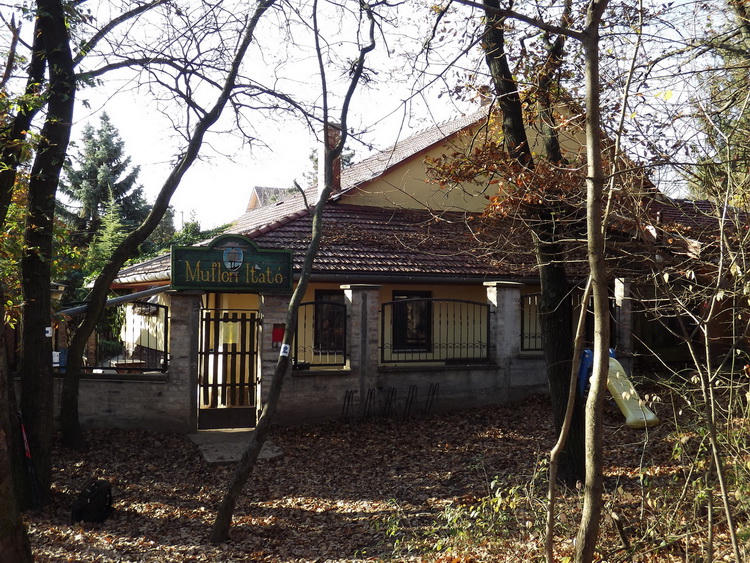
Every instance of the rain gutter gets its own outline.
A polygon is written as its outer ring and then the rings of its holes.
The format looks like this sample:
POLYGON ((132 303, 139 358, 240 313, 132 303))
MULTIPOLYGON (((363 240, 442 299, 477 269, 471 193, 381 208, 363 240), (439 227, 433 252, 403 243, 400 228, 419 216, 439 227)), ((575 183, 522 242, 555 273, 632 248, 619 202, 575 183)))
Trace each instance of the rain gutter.
MULTIPOLYGON (((118 297, 109 299, 105 302, 105 307, 108 307, 120 304, 134 301, 151 296, 166 292, 170 289, 170 285, 165 285, 118 297)), ((89 304, 85 302, 85 304, 60 311, 60 314, 68 316, 74 316, 80 314, 85 313, 88 308, 89 304)))

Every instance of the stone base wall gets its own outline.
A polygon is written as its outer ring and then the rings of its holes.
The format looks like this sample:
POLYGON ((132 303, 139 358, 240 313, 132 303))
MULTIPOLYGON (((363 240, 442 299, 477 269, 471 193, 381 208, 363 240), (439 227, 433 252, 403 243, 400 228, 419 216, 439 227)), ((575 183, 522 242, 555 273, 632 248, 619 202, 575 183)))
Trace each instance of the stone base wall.
MULTIPOLYGON (((168 372, 139 375, 102 374, 99 378, 95 375, 82 378, 79 385, 79 419, 83 427, 99 427, 141 429, 171 432, 191 432, 197 430, 197 374, 200 294, 185 292, 169 295, 170 319, 169 332, 170 362, 168 372)), ((62 375, 55 378, 55 417, 59 415, 62 375)))
MULTIPOLYGON (((96 379, 85 379, 80 381, 79 400, 79 418, 83 427, 98 428, 144 429, 157 431, 187 433, 195 430, 186 388, 169 380, 169 374, 165 377, 160 375, 152 381, 96 379)), ((55 387, 58 410, 55 414, 59 415, 59 393, 63 381, 57 378, 55 387)))
MULTIPOLYGON (((548 389, 543 358, 520 358, 512 361, 508 367, 486 366, 418 367, 380 368, 371 386, 360 388, 360 376, 350 370, 315 370, 293 371, 286 377, 276 421, 281 424, 306 424, 341 418, 360 418, 366 415, 400 417, 431 412, 443 412, 517 401, 534 394, 546 393, 548 389)), ((180 383, 184 379, 168 373, 155 376, 150 382, 132 378, 83 379, 80 383, 79 412, 81 424, 89 428, 145 429, 154 431, 186 433, 196 431, 197 425, 190 399, 194 392, 180 383)), ((56 378, 55 385, 57 416, 59 412, 59 394, 63 379, 56 378)))
POLYGON ((294 371, 287 377, 277 413, 277 421, 282 424, 311 423, 344 417, 351 418, 388 415, 396 417, 421 414, 425 412, 443 412, 517 401, 534 394, 547 393, 548 387, 543 358, 519 358, 510 363, 507 368, 492 366, 415 367, 381 368, 373 385, 361 390, 359 376, 349 370, 335 371, 318 370, 294 371))
MULTIPOLYGON (((105 428, 144 429, 165 432, 188 433, 195 430, 195 418, 189 405, 189 390, 169 380, 169 374, 160 374, 147 381, 137 378, 88 378, 80 380, 79 391, 79 418, 83 428, 105 428)), ((62 377, 55 375, 54 380, 54 419, 59 420, 61 403, 62 377)), ((21 388, 20 381, 16 379, 16 397, 20 397, 21 388)))

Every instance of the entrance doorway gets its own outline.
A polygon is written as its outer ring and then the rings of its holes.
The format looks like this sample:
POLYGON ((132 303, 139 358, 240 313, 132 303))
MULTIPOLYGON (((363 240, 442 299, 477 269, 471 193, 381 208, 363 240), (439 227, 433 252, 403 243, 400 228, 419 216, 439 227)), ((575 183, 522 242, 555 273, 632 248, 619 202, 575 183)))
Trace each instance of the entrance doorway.
POLYGON ((257 333, 259 314, 257 310, 205 309, 201 310, 199 355, 198 360, 198 429, 225 428, 244 428, 256 426, 259 403, 257 333))

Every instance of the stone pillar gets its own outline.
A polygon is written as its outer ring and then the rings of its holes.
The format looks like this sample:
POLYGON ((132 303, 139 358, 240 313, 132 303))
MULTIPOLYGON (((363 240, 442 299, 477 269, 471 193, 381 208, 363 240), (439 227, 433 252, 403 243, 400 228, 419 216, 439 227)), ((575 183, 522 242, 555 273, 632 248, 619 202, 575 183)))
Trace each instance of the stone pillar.
MULTIPOLYGON (((285 325, 290 298, 290 294, 262 294, 260 298, 260 312, 262 321, 258 334, 259 353, 258 374, 260 383, 259 388, 260 397, 256 397, 260 405, 266 401, 269 392, 273 374, 275 370, 280 351, 280 344, 274 344, 272 339, 274 325, 285 325)), ((289 353, 293 355, 293 350, 289 353)))
POLYGON ((379 321, 379 285, 359 284, 341 285, 344 291, 348 317, 347 328, 347 342, 349 353, 349 361, 351 372, 358 378, 360 407, 364 407, 364 401, 368 389, 377 387, 377 380, 379 359, 378 355, 379 321))
POLYGON ((615 278, 615 302, 617 314, 616 317, 617 322, 616 357, 628 373, 632 373, 633 363, 633 322, 631 292, 631 284, 630 280, 622 278, 615 278))
POLYGON ((522 283, 497 281, 496 282, 485 282, 487 297, 490 307, 490 361, 501 366, 506 364, 519 355, 521 346, 521 292, 522 283))
POLYGON ((169 294, 170 303, 169 348, 170 353, 168 395, 165 399, 179 403, 180 412, 185 412, 186 431, 195 431, 197 427, 198 407, 197 403, 198 391, 198 359, 200 324, 200 309, 202 292, 178 292, 169 294))

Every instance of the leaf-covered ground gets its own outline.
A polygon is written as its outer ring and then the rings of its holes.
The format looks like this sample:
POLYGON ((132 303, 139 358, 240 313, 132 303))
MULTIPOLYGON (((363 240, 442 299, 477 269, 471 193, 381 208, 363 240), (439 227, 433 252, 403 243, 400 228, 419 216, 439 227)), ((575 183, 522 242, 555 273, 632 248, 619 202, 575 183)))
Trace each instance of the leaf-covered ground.
MULTIPOLYGON (((366 560, 511 561, 539 559, 543 554, 544 458, 553 441, 547 398, 533 398, 520 404, 404 420, 386 420, 274 429, 271 439, 284 455, 259 462, 238 505, 229 541, 216 547, 208 542, 209 530, 233 466, 209 466, 186 436, 135 431, 99 430, 88 432, 88 452, 56 451, 52 504, 42 511, 25 514, 37 561, 121 562, 126 561, 351 561, 366 560), (115 511, 106 522, 70 524, 70 508, 83 482, 92 477, 108 480, 114 489, 115 511)), ((684 561, 686 551, 691 558, 703 548, 694 531, 696 515, 681 512, 667 531, 667 516, 678 504, 670 504, 667 488, 685 500, 690 479, 672 460, 674 447, 672 426, 668 423, 647 432, 622 428, 622 418, 612 405, 607 405, 607 514, 614 510, 622 517, 631 547, 647 554, 638 561, 684 561), (685 534, 673 533, 681 524, 685 534)), ((570 555, 577 521, 579 491, 570 489, 561 498, 556 548, 561 556, 570 555)), ((602 526, 601 556, 612 562, 623 556, 622 541, 608 516, 602 526)), ((721 557, 727 550, 717 514, 716 553, 721 557)))

